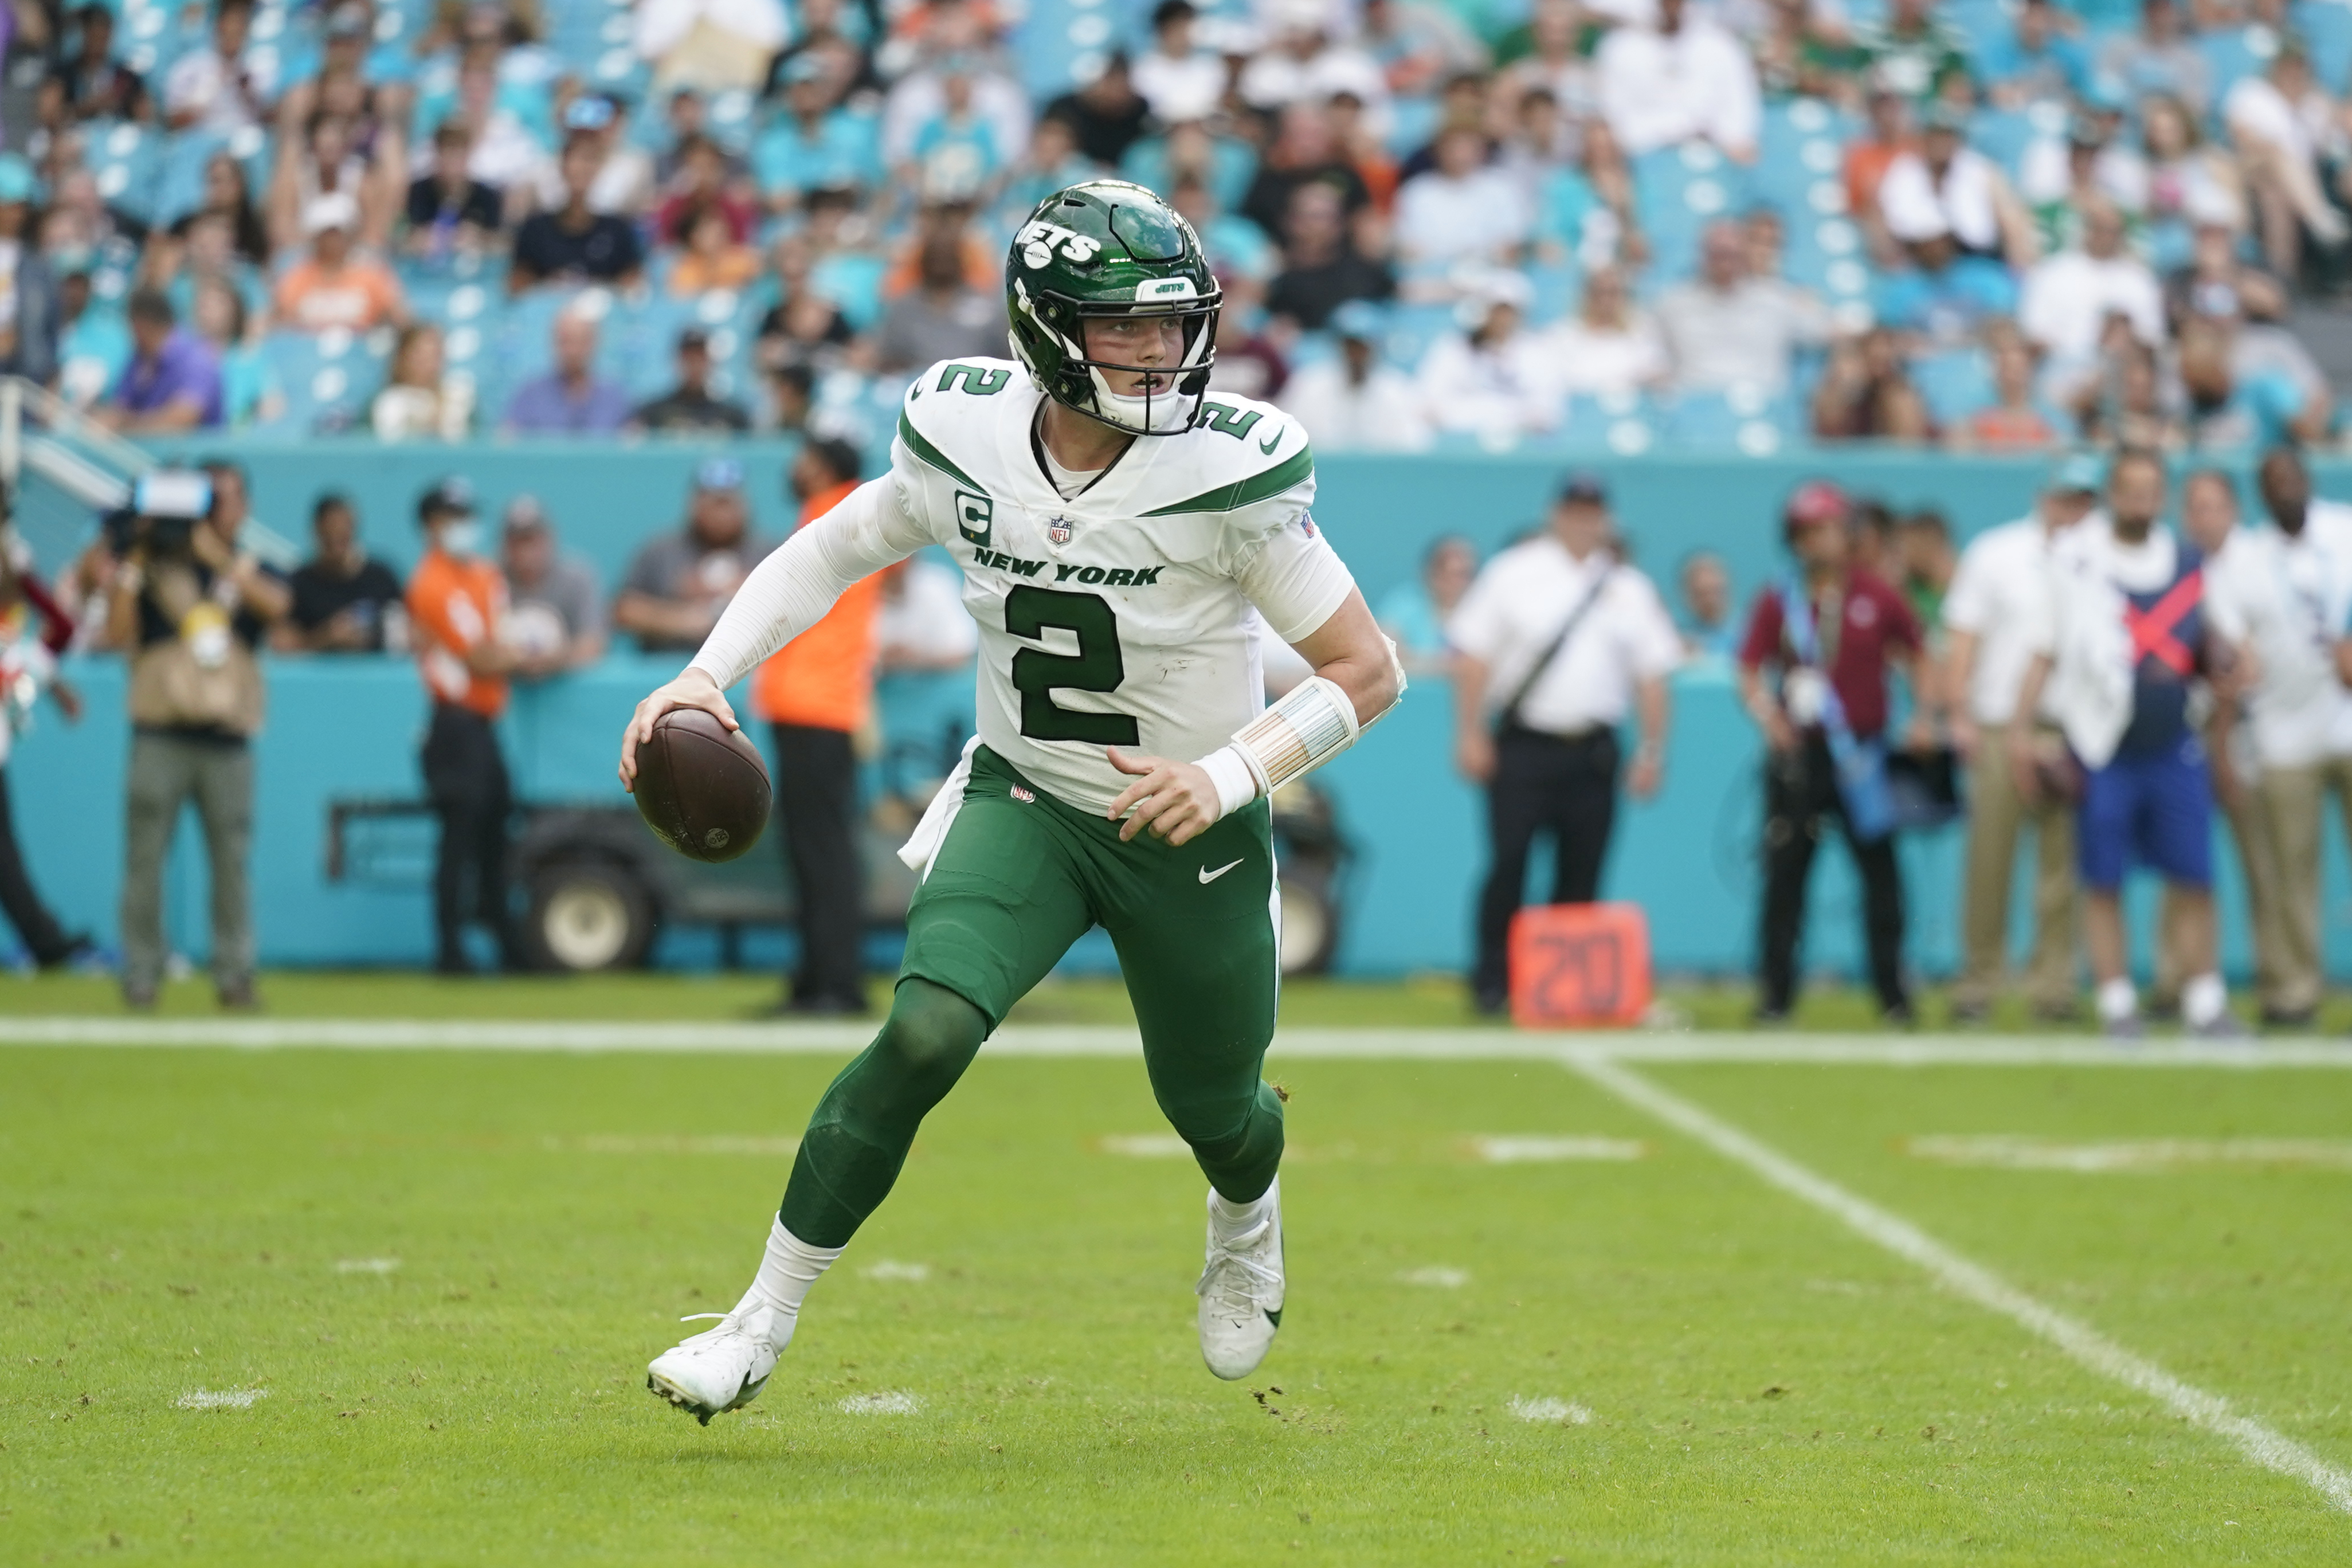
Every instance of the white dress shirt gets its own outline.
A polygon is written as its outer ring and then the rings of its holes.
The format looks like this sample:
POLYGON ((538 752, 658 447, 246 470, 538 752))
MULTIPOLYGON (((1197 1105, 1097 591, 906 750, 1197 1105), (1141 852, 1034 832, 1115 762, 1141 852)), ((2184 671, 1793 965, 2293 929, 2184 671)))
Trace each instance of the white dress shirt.
POLYGON ((1977 535, 1963 550, 1940 610, 1941 622, 1950 629, 1973 635, 1978 639, 1967 698, 1970 718, 1984 727, 2007 725, 2015 718, 2019 693, 2047 622, 2053 550, 2051 533, 2039 515, 2031 515, 1977 535))
POLYGON ((1602 113, 1627 154, 1633 156, 1702 137, 1727 152, 1745 154, 1756 148, 1760 124, 1760 94, 1752 61, 1744 47, 1721 26, 1703 17, 1687 15, 1671 37, 1644 27, 1619 26, 1609 33, 1594 57, 1602 113))
POLYGON ((1666 675, 1682 661, 1681 639, 1654 587, 1643 574, 1600 551, 1580 561, 1548 531, 1498 553, 1486 563, 1446 625, 1449 645, 1488 667, 1486 699, 1491 710, 1507 703, 1598 583, 1601 598, 1587 611, 1519 708, 1518 722, 1533 730, 1566 736, 1619 724, 1628 714, 1637 681, 1666 675))
POLYGON ((2205 564, 2206 597, 2216 626, 2251 644, 2258 679, 2248 701, 2254 755, 2265 767, 2290 768, 2314 765, 2329 756, 2348 701, 2333 667, 2333 645, 2341 632, 2344 605, 2352 599, 2352 558, 2307 523, 2301 534, 2291 537, 2273 526, 2238 527, 2205 564))

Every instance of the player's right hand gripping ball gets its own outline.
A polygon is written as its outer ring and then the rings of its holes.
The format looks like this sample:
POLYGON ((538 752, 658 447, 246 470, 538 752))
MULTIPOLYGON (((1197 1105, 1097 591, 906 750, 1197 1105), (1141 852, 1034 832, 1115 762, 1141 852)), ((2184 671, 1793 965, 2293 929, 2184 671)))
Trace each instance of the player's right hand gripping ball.
POLYGON ((713 714, 700 709, 688 708, 668 710, 656 721, 651 738, 637 749, 634 798, 642 816, 658 837, 681 854, 704 863, 732 860, 751 849, 771 816, 772 789, 769 776, 758 749, 740 731, 730 731, 713 714))

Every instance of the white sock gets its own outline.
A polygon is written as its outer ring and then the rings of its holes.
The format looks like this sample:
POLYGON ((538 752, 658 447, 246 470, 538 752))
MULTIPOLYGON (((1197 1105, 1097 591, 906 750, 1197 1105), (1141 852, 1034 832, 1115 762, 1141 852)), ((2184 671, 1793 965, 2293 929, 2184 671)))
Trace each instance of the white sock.
POLYGON ((1209 1206, 1211 1224, 1221 1240, 1229 1240, 1246 1233, 1256 1226, 1273 1211, 1278 1200, 1278 1177, 1258 1199, 1245 1204, 1234 1204, 1212 1188, 1209 1206))
POLYGON ((779 1218, 773 1223, 761 1264, 739 1309, 763 1304, 772 1309, 776 1319, 773 1337, 779 1348, 789 1340, 802 1303, 819 1277, 842 1255, 842 1247, 824 1248, 809 1246, 793 1236, 779 1218))
POLYGON ((2096 990, 2096 1009, 2102 1023, 2120 1023, 2137 1016, 2138 1005, 2136 989, 2129 978, 2119 977, 2100 983, 2096 990))
POLYGON ((2226 1007, 2227 994, 2224 983, 2218 973, 2208 973, 2189 980, 2182 988, 2180 1006, 2183 1021, 2192 1028, 2205 1028, 2220 1018, 2226 1007))

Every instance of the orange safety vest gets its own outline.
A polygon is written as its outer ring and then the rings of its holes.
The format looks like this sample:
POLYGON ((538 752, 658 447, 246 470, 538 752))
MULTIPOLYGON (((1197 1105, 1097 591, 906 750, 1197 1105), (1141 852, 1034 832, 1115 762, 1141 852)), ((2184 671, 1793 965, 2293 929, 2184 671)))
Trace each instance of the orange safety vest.
MULTIPOLYGON (((870 711, 877 658, 876 624, 883 574, 877 573, 851 586, 820 621, 795 637, 761 665, 753 677, 752 705, 758 716, 772 722, 853 732, 865 727, 870 711)), ((804 506, 799 525, 803 528, 837 506, 856 486, 849 481, 814 496, 804 506)))

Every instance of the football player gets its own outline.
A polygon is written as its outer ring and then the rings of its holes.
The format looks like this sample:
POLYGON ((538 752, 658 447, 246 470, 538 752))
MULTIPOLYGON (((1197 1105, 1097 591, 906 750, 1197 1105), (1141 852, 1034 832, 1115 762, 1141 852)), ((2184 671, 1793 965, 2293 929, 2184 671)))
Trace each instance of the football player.
POLYGON ((1286 1296, 1278 1184, 1284 1110, 1260 1072, 1276 1017, 1278 918, 1267 796, 1348 746, 1402 693, 1402 672, 1349 573, 1309 516, 1315 477, 1305 434, 1276 407, 1206 391, 1222 297, 1193 230, 1165 202, 1136 184, 1099 180, 1049 196, 1017 231, 1006 265, 1013 361, 977 359, 932 365, 908 390, 887 475, 867 482, 760 563, 683 674, 639 703, 621 746, 622 781, 662 712, 697 706, 737 726, 723 691, 818 617, 850 584, 929 544, 945 545, 964 570, 963 603, 980 626, 979 731, 901 856, 922 873, 889 1016, 875 1041, 834 1080, 810 1120, 755 1281, 731 1311, 650 1363, 648 1387, 703 1421, 755 1398, 789 1341, 806 1293, 892 1186, 924 1114, 944 1097, 1009 1010, 1093 924, 1109 931, 1132 998, 1154 1097, 1209 1179, 1206 1265, 1197 1288, 1200 1346, 1213 1373, 1236 1380, 1259 1365, 1278 1327, 1286 1296), (1315 675, 1265 709, 1255 640, 1259 616, 1313 666, 1315 675))

